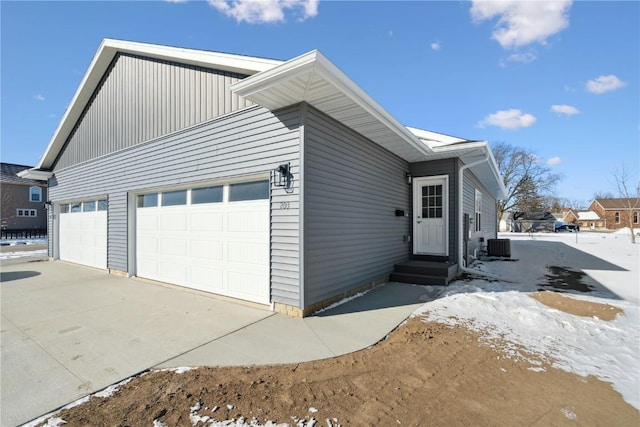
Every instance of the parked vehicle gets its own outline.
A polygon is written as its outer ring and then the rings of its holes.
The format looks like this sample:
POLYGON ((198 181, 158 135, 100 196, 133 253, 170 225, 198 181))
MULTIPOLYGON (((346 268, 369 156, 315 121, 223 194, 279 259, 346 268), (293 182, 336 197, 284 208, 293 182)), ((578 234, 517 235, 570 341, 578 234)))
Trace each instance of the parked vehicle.
POLYGON ((577 232, 581 229, 579 229, 579 225, 575 224, 569 224, 562 222, 556 222, 554 227, 554 231, 557 232, 562 232, 566 231, 569 232, 577 232))

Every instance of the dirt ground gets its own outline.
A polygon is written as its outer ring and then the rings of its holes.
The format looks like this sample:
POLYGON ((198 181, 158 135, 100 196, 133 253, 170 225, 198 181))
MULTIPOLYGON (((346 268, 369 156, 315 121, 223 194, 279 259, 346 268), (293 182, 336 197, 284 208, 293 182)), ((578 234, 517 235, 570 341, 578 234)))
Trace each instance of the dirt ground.
POLYGON ((68 423, 63 426, 192 426, 192 420, 229 420, 244 417, 247 423, 270 421, 295 425, 300 421, 317 420, 316 426, 512 426, 517 425, 540 426, 640 426, 640 412, 625 402, 612 386, 593 377, 585 378, 550 367, 548 363, 537 365, 520 358, 508 358, 495 341, 491 347, 477 334, 463 327, 451 327, 414 317, 390 334, 387 339, 369 349, 336 358, 293 365, 235 368, 200 368, 181 373, 158 371, 145 374, 124 385, 110 398, 92 398, 89 402, 56 415, 68 423))

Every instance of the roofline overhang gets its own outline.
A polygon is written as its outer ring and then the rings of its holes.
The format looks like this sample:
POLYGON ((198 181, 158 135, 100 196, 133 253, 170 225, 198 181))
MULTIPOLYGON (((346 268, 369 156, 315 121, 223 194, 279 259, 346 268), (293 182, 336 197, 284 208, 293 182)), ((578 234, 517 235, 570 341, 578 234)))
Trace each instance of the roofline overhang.
POLYGON ((38 170, 36 167, 31 169, 27 169, 17 173, 16 175, 21 178, 45 181, 49 180, 53 175, 53 173, 48 171, 38 170))
POLYGON ((64 114, 36 168, 41 169, 50 169, 55 161, 107 70, 118 53, 139 55, 150 58, 215 69, 249 75, 269 69, 282 63, 282 61, 269 59, 207 51, 111 39, 105 38, 101 43, 64 114))
MULTIPOLYGON (((423 143, 406 127, 399 122, 336 66, 321 53, 317 50, 313 50, 284 63, 269 70, 261 72, 231 85, 231 90, 240 96, 248 98, 255 94, 286 83, 297 77, 307 74, 314 74, 319 77, 365 111, 373 118, 381 123, 409 145, 420 155, 427 156, 433 153, 431 149, 423 143)), ((309 102, 304 93, 301 97, 291 100, 290 105, 302 102, 309 102)))
MULTIPOLYGON (((434 153, 443 154, 450 154, 450 157, 460 157, 464 163, 469 163, 473 161, 472 157, 474 153, 479 151, 482 156, 486 156, 487 160, 484 164, 488 167, 494 180, 495 188, 494 196, 498 199, 505 199, 507 192, 502 179, 497 164, 487 141, 470 141, 466 143, 458 143, 454 145, 441 146, 433 148, 434 153)), ((476 168, 482 167, 482 164, 471 168, 472 170, 476 168)))

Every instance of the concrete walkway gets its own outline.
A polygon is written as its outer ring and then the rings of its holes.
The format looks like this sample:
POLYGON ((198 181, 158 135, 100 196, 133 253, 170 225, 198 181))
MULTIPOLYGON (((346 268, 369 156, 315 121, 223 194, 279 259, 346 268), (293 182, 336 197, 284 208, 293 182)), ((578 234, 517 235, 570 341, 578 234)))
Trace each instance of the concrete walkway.
POLYGON ((20 425, 84 396, 150 368, 188 366, 266 364, 297 362, 336 356, 368 347, 383 338, 425 301, 432 299, 440 289, 400 284, 389 284, 371 291, 364 296, 306 319, 294 319, 259 308, 220 299, 198 292, 112 276, 103 271, 57 262, 14 261, 1 263, 1 426, 20 425))

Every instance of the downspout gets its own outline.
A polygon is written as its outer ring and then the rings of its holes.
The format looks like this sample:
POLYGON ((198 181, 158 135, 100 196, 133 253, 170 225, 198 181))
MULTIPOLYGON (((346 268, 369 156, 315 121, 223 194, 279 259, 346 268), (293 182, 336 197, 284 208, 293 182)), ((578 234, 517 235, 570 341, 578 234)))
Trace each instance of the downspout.
POLYGON ((463 208, 464 178, 464 171, 469 168, 483 163, 489 161, 489 155, 486 151, 482 159, 464 165, 459 169, 458 182, 458 201, 459 205, 458 210, 458 229, 459 233, 458 256, 458 269, 460 271, 472 274, 477 274, 477 272, 469 269, 463 264, 464 260, 463 252, 464 240, 463 208))

